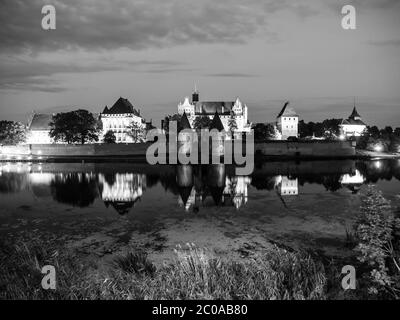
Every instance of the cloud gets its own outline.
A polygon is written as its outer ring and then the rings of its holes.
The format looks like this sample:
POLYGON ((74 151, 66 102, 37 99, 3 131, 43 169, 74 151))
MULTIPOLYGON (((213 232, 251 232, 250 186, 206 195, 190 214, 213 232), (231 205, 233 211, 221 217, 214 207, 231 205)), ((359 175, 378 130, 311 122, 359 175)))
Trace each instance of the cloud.
POLYGON ((394 39, 390 40, 385 40, 369 41, 368 44, 375 46, 383 46, 387 47, 388 46, 392 46, 396 47, 400 46, 400 39, 394 39))
POLYGON ((113 1, 105 0, 56 0, 52 2, 56 9, 57 30, 44 31, 41 27, 42 16, 41 11, 42 6, 48 4, 46 0, 1 0, 0 5, 0 20, 2 24, 0 31, 1 51, 5 52, 25 51, 34 54, 38 51, 49 51, 54 50, 83 48, 87 50, 114 49, 125 47, 136 50, 151 47, 167 47, 173 45, 191 43, 240 43, 245 42, 258 31, 267 28, 268 16, 280 10, 290 10, 301 17, 306 17, 317 12, 311 7, 302 3, 298 4, 287 0, 250 0, 245 3, 241 0, 228 0, 224 1, 204 0, 191 1, 183 0, 117 0, 113 1))
POLYGON ((20 90, 27 91, 37 91, 51 93, 55 93, 65 91, 68 89, 59 85, 55 82, 49 79, 44 78, 32 77, 27 77, 22 79, 13 81, 6 82, 0 81, 0 90, 11 90, 16 91, 20 90))
POLYGON ((59 92, 67 90, 67 88, 59 85, 59 82, 55 76, 63 74, 70 74, 89 73, 109 71, 135 71, 149 73, 162 73, 186 70, 181 67, 182 63, 171 60, 116 60, 118 59, 110 60, 100 56, 95 56, 94 59, 90 59, 90 55, 85 57, 80 56, 78 59, 76 56, 69 58, 64 54, 60 55, 53 55, 50 60, 48 55, 41 55, 33 58, 29 56, 7 57, 2 57, 0 68, 0 90, 23 90, 49 92, 59 92))
POLYGON ((41 29, 41 8, 46 2, 41 0, 3 0, 0 4, 0 18, 2 22, 2 27, 0 31, 0 40, 2 44, 2 50, 49 50, 83 48, 90 50, 103 49, 114 49, 125 47, 132 49, 141 49, 149 47, 163 47, 173 44, 193 42, 241 42, 258 28, 253 19, 257 18, 263 20, 261 13, 257 13, 254 7, 241 6, 240 1, 230 0, 223 4, 212 1, 189 1, 175 0, 171 1, 159 0, 139 0, 135 1, 125 0, 110 1, 102 0, 89 0, 85 1, 73 0, 63 1, 59 0, 54 2, 57 14, 57 29, 52 31, 45 31, 41 29))
MULTIPOLYGON (((285 0, 251 0, 245 3, 241 0, 228 0, 224 1, 204 0, 191 1, 183 0, 53 0, 52 4, 56 7, 56 30, 45 31, 41 27, 41 7, 48 4, 48 0, 0 0, 0 20, 2 24, 0 31, 0 71, 2 76, 0 80, 0 90, 20 90, 25 89, 37 91, 54 92, 62 91, 68 89, 57 84, 55 75, 74 73, 82 73, 123 70, 131 70, 144 73, 156 73, 191 72, 195 69, 183 67, 181 62, 166 60, 136 60, 128 58, 124 61, 107 57, 109 52, 119 52, 125 48, 128 52, 150 48, 168 48, 176 45, 198 43, 244 43, 259 31, 264 30, 264 36, 275 42, 276 34, 268 30, 268 17, 279 10, 290 10, 303 18, 315 12, 304 5, 285 0)), ((218 73, 215 77, 250 77, 255 75, 235 73, 218 73)))
POLYGON ((341 12, 341 8, 346 5, 353 5, 358 12, 373 10, 377 9, 380 10, 396 10, 400 9, 400 1, 396 0, 342 0, 338 0, 340 1, 328 2, 327 6, 336 12, 341 12))
POLYGON ((221 77, 238 78, 246 78, 255 77, 259 77, 259 75, 248 73, 214 73, 212 74, 208 74, 205 76, 210 77, 221 77))

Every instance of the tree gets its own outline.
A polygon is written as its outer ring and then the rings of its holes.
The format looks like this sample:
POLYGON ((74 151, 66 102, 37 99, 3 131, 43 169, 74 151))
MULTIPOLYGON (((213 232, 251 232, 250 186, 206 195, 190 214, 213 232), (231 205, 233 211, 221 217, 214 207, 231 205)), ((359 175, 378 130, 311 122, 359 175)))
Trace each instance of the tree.
POLYGON ((91 205, 95 200, 98 196, 98 187, 96 179, 90 176, 83 173, 70 173, 63 177, 56 175, 52 181, 50 185, 51 192, 53 199, 58 202, 67 204, 71 205, 75 207, 86 207, 91 205))
POLYGON ((318 137, 325 137, 326 139, 333 140, 337 139, 340 134, 340 129, 341 119, 327 119, 322 122, 318 122, 314 123, 314 122, 305 123, 302 119, 299 123, 299 134, 301 138, 309 137, 313 136, 318 137))
POLYGON ((370 141, 370 133, 369 128, 366 128, 362 133, 357 142, 356 147, 358 149, 366 149, 368 145, 369 139, 370 141))
POLYGON ((162 130, 163 129, 165 131, 167 136, 169 135, 169 122, 172 121, 176 121, 178 124, 180 121, 182 116, 178 114, 172 114, 174 115, 169 115, 164 118, 164 122, 162 130))
POLYGON ((394 135, 398 137, 400 137, 400 127, 397 127, 394 131, 394 135))
POLYGON ((228 120, 228 126, 232 139, 233 137, 234 131, 238 129, 238 127, 235 119, 234 114, 235 113, 231 112, 230 117, 228 120))
POLYGON ((312 122, 307 123, 303 120, 300 120, 299 122, 298 129, 300 138, 303 138, 308 137, 313 135, 313 129, 314 123, 312 122))
POLYGON ((276 133, 275 126, 272 124, 257 123, 257 124, 253 126, 254 134, 254 139, 260 141, 265 140, 272 139, 275 137, 276 133))
POLYGON ((61 141, 69 144, 74 143, 78 143, 83 144, 87 142, 98 141, 98 135, 101 128, 101 122, 94 117, 89 111, 80 109, 79 110, 63 113, 59 113, 53 116, 50 125, 50 136, 56 141, 61 141))
POLYGON ((196 117, 193 123, 193 127, 196 129, 205 129, 210 127, 212 120, 207 116, 199 116, 201 117, 196 117))
POLYGON ((380 137, 380 131, 377 126, 371 126, 373 127, 368 127, 368 131, 371 137, 375 138, 375 139, 380 137))
POLYGON ((385 128, 380 131, 381 132, 381 136, 388 138, 393 134, 393 130, 392 127, 388 126, 385 127, 385 128))
POLYGON ((340 134, 340 129, 339 125, 340 125, 342 120, 340 119, 327 119, 322 122, 322 124, 324 132, 324 136, 328 136, 327 135, 332 139, 337 138, 340 134))
POLYGON ((109 130, 110 131, 107 131, 103 138, 103 142, 108 144, 112 144, 116 142, 116 137, 113 131, 109 130))
POLYGON ((17 144, 25 142, 26 138, 26 128, 23 124, 19 122, 2 120, 1 122, 0 120, 0 144, 3 145, 17 145, 17 144))
POLYGON ((145 129, 143 125, 141 125, 134 121, 132 121, 128 127, 127 129, 127 133, 132 139, 134 143, 144 142, 145 140, 145 129))

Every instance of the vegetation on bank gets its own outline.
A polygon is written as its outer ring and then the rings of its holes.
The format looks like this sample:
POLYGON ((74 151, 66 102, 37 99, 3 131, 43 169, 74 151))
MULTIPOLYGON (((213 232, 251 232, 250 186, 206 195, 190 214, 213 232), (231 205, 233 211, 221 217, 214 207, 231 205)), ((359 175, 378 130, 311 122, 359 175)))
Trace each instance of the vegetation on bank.
POLYGON ((369 187, 364 196, 360 214, 355 229, 356 239, 358 243, 355 249, 358 254, 358 259, 363 265, 365 269, 362 280, 365 284, 369 294, 378 298, 391 298, 400 299, 400 220, 399 213, 394 211, 389 201, 383 197, 381 192, 377 190, 373 187, 369 187))
POLYGON ((365 129, 362 135, 357 142, 357 148, 359 149, 371 151, 389 152, 398 153, 400 152, 400 127, 393 129, 392 127, 388 126, 383 129, 379 129, 376 125, 365 129))
POLYGON ((0 145, 16 145, 25 141, 26 137, 26 130, 25 126, 21 123, 19 122, 3 120, 0 120, 0 145))
POLYGON ((54 114, 50 123, 50 129, 49 136, 54 139, 55 142, 61 142, 69 144, 75 143, 84 144, 88 142, 95 142, 99 140, 99 136, 102 129, 102 124, 100 120, 95 117, 92 113, 86 110, 81 109, 73 111, 54 114))
POLYGON ((172 262, 157 268, 149 261, 145 253, 132 253, 116 258, 107 271, 100 271, 74 256, 73 252, 50 249, 45 250, 42 246, 21 244, 16 246, 8 246, 3 243, 1 250, 2 256, 1 266, 2 272, 0 280, 0 298, 5 299, 325 299, 324 289, 326 281, 322 265, 313 261, 309 255, 289 252, 276 247, 264 256, 244 262, 237 262, 220 259, 207 250, 190 245, 186 248, 177 248, 175 258, 172 262), (46 264, 55 265, 57 272, 57 290, 47 290, 41 289, 41 267, 46 264))
POLYGON ((192 244, 176 248, 174 260, 161 266, 155 266, 143 251, 131 251, 114 259, 106 268, 98 269, 98 265, 75 251, 61 247, 55 244, 45 244, 36 242, 13 244, 0 241, 0 299, 400 299, 400 226, 399 211, 394 210, 390 203, 373 187, 369 187, 362 197, 362 205, 354 227, 354 233, 348 235, 348 246, 354 253, 353 257, 344 261, 334 260, 323 256, 287 250, 274 246, 267 252, 239 261, 223 259, 207 249, 198 248, 192 244), (45 290, 41 288, 41 268, 45 265, 54 265, 57 273, 57 290, 45 290), (342 267, 348 263, 356 268, 356 290, 343 290, 341 286, 342 267))

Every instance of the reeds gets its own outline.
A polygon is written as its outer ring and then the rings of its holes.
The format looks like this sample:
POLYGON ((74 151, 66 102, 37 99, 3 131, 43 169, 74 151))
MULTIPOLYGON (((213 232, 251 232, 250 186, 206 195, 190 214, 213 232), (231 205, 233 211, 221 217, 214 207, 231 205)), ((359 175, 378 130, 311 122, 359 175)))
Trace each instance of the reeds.
POLYGON ((196 247, 193 243, 183 247, 177 246, 173 261, 156 268, 144 252, 129 252, 125 255, 115 258, 109 269, 105 271, 101 271, 85 267, 79 263, 77 258, 64 251, 61 255, 51 250, 44 250, 39 254, 33 251, 26 245, 3 248, 11 255, 13 263, 17 263, 16 267, 10 266, 4 258, 1 262, 3 273, 1 279, 1 298, 6 299, 324 299, 326 282, 323 267, 306 254, 292 253, 274 246, 267 254, 250 260, 242 261, 232 261, 215 256, 209 249, 196 247), (57 289, 47 291, 41 288, 41 278, 40 267, 44 261, 57 267, 57 289), (32 279, 29 274, 35 275, 32 279))

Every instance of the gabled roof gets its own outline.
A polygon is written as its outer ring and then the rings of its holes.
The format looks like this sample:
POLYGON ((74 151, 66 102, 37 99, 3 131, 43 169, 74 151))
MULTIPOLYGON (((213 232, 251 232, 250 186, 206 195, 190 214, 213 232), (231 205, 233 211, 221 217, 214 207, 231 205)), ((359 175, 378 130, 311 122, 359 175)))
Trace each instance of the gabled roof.
POLYGON ((201 101, 195 103, 195 114, 211 115, 217 112, 217 113, 222 114, 230 114, 232 109, 236 102, 232 101, 201 101))
POLYGON ((297 114, 294 109, 295 108, 289 107, 289 101, 286 101, 282 109, 278 115, 277 118, 284 116, 297 116, 297 114))
POLYGON ((224 127, 219 116, 217 112, 215 112, 214 117, 210 125, 210 130, 215 129, 217 129, 219 131, 224 131, 224 127))
POLYGON ((139 111, 135 109, 128 99, 127 99, 120 97, 114 104, 110 109, 106 106, 103 112, 105 114, 133 114, 137 116, 141 116, 140 115, 139 111))
POLYGON ((29 130, 50 130, 50 128, 49 123, 50 123, 52 119, 52 115, 50 114, 34 114, 30 124, 29 126, 29 130))
POLYGON ((366 125, 361 119, 361 117, 356 109, 355 105, 351 114, 348 119, 344 119, 342 122, 342 125, 362 125, 366 126, 366 125))
POLYGON ((184 129, 192 129, 192 128, 185 112, 184 112, 178 124, 178 131, 180 131, 184 129))
POLYGON ((342 125, 362 125, 366 126, 366 125, 363 121, 359 119, 355 119, 349 118, 350 119, 345 119, 342 121, 342 125))

